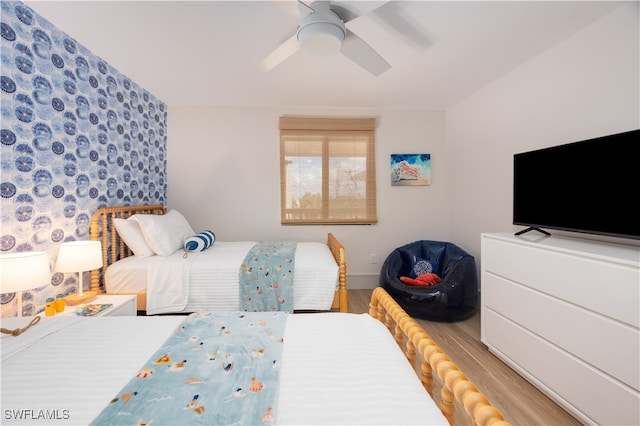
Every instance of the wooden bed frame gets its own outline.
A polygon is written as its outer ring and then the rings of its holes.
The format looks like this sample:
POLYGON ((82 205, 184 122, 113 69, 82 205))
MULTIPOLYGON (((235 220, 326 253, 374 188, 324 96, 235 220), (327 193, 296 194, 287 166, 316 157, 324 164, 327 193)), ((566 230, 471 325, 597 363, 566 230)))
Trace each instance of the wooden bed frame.
MULTIPOLYGON (((112 219, 117 218, 126 219, 135 214, 153 214, 162 215, 166 213, 166 208, 162 205, 140 205, 138 206, 127 206, 107 207, 97 210, 92 216, 90 224, 90 240, 101 240, 103 261, 103 265, 101 269, 91 271, 91 290, 101 293, 105 293, 104 280, 104 275, 109 265, 134 254, 119 236, 112 225, 112 219)), ((342 312, 348 312, 348 295, 346 281, 346 259, 344 246, 340 242, 333 234, 328 233, 327 244, 339 268, 338 289, 335 294, 331 309, 336 309, 342 312)), ((137 299, 137 311, 146 311, 146 293, 136 293, 137 299)))
POLYGON ((466 413, 470 419, 470 425, 486 425, 501 426, 510 425, 503 417, 499 410, 492 406, 487 398, 467 378, 432 339, 425 332, 420 325, 405 312, 398 304, 382 287, 378 287, 372 292, 369 314, 383 323, 387 327, 413 367, 419 371, 419 375, 424 387, 435 401, 439 401, 440 409, 451 425, 462 423, 456 420, 456 407, 460 413, 466 413), (441 392, 439 399, 434 396, 434 371, 441 392), (416 364, 417 360, 421 360, 420 365, 416 364))

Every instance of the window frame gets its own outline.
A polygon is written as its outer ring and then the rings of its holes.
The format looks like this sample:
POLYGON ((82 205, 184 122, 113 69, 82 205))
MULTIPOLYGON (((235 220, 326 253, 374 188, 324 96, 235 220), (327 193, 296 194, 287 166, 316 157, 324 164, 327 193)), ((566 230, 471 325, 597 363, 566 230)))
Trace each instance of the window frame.
MULTIPOLYGON (((352 224, 377 224, 376 178, 375 167, 375 118, 323 118, 301 117, 280 117, 279 125, 280 131, 280 174, 281 224, 286 225, 352 224), (329 148, 332 143, 335 147, 339 143, 338 139, 349 138, 349 134, 355 136, 355 142, 365 142, 365 178, 364 217, 351 217, 347 214, 335 218, 335 214, 340 212, 339 208, 332 209, 330 205, 329 165, 330 155, 329 148), (320 218, 315 217, 318 209, 306 209, 308 213, 315 213, 313 218, 295 217, 294 211, 286 205, 287 201, 287 165, 286 158, 291 155, 287 152, 287 142, 296 137, 313 139, 313 143, 321 142, 322 172, 322 204, 320 218)), ((295 208, 296 212, 304 216, 305 208, 295 208)))

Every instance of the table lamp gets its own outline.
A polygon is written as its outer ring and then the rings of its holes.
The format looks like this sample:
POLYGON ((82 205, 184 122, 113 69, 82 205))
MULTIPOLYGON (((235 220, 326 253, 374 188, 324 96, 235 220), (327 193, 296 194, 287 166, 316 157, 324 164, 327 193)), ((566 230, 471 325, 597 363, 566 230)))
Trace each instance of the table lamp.
POLYGON ((83 241, 74 241, 61 243, 56 263, 56 272, 77 272, 79 275, 77 294, 68 296, 65 299, 66 304, 73 306, 83 303, 90 302, 96 298, 96 291, 90 291, 84 292, 83 285, 83 272, 99 268, 103 266, 102 255, 102 250, 100 241, 87 240, 83 241))
POLYGON ((17 316, 22 317, 22 294, 17 293, 43 286, 51 283, 51 276, 49 258, 47 252, 37 251, 26 251, 0 255, 0 293, 16 293, 17 305, 17 316))

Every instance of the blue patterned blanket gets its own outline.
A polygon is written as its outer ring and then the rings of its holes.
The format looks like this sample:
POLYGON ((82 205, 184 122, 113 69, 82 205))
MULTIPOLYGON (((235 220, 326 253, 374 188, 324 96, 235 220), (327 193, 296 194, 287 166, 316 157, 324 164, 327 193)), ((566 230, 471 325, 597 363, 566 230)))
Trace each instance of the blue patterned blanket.
POLYGON ((234 312, 219 314, 193 314, 187 317, 160 348, 91 424, 96 425, 135 425, 139 424, 194 425, 248 425, 271 424, 276 420, 277 399, 279 383, 279 364, 282 352, 284 328, 288 314, 281 312, 234 312))
POLYGON ((292 241, 262 241, 255 244, 247 254, 239 269, 240 297, 240 309, 249 312, 263 312, 276 311, 293 312, 293 282, 296 242, 292 241))

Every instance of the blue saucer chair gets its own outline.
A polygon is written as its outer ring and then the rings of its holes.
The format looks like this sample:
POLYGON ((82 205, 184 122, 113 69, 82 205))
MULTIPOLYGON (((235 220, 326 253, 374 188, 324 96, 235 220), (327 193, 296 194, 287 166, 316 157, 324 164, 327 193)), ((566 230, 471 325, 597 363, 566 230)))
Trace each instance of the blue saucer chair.
POLYGON ((395 249, 389 255, 383 264, 380 275, 380 284, 403 308, 412 317, 433 321, 452 322, 463 320, 472 316, 478 307, 479 291, 474 257, 452 243, 438 241, 420 240, 395 249), (437 274, 441 279, 439 283, 429 286, 418 286, 406 284, 399 277, 416 277, 424 272, 437 274))

